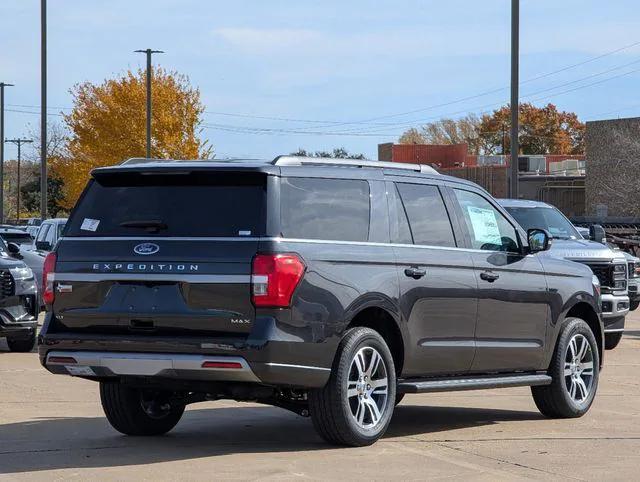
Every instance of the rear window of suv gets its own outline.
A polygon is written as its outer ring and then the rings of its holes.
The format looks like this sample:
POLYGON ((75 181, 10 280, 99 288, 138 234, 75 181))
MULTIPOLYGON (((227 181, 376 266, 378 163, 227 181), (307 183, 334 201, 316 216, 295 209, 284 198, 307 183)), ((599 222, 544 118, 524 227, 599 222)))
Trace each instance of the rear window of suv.
POLYGON ((370 194, 368 181, 357 180, 310 178, 281 178, 281 228, 283 236, 290 238, 315 239, 345 241, 367 241, 369 232, 370 204, 370 194))
POLYGON ((120 236, 235 237, 263 235, 265 231, 265 217, 266 179, 264 174, 254 173, 187 172, 169 174, 125 173, 103 173, 91 181, 67 225, 66 236, 120 236))

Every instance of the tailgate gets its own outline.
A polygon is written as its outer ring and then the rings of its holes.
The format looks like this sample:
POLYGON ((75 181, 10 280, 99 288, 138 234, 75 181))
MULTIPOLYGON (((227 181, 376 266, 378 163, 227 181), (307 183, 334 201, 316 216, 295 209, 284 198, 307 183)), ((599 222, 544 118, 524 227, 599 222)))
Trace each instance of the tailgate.
POLYGON ((59 244, 55 278, 56 295, 53 310, 59 331, 77 331, 108 334, 129 333, 210 335, 249 334, 256 312, 251 302, 250 285, 251 261, 257 250, 258 241, 251 239, 221 241, 211 240, 96 240, 92 239, 78 240, 63 239, 59 244), (155 254, 139 255, 135 253, 141 249, 157 250, 155 254))

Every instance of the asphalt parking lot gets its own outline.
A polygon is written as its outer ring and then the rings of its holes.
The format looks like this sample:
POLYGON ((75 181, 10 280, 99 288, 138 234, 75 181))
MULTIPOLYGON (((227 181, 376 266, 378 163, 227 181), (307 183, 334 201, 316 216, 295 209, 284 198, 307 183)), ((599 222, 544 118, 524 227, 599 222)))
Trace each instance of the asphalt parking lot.
POLYGON ((640 456, 640 314, 628 317, 628 331, 618 349, 608 352, 595 405, 584 418, 575 420, 547 420, 538 414, 527 388, 408 396, 398 408, 386 437, 372 447, 353 449, 328 447, 315 434, 309 420, 277 408, 245 403, 215 402, 192 405, 178 426, 167 436, 147 439, 124 437, 115 432, 103 417, 96 383, 50 374, 40 367, 35 353, 15 354, 7 352, 4 340, 0 341, 0 479, 155 479, 373 479, 378 480, 458 478, 484 480, 529 478, 594 480, 637 479, 640 456))

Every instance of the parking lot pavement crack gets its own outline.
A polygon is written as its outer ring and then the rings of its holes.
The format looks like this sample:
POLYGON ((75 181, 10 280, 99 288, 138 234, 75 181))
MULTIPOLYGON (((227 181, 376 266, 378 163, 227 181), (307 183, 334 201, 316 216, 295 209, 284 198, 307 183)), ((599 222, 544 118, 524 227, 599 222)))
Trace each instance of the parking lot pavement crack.
MULTIPOLYGON (((401 442, 390 442, 397 448, 403 451, 419 455, 423 457, 431 458, 454 465, 461 468, 473 470, 477 473, 489 473, 494 475, 499 478, 505 478, 505 470, 488 467, 469 461, 464 461, 441 454, 436 453, 432 450, 426 451, 404 445, 406 441, 411 441, 434 446, 438 446, 446 449, 450 448, 440 444, 418 439, 414 437, 408 436, 401 442)), ((478 456, 479 458, 490 459, 489 457, 478 456)), ((509 476, 513 478, 513 473, 509 472, 509 476)), ((497 459, 492 461, 500 463, 497 459)))
POLYGON ((471 455, 506 464, 521 468, 538 472, 557 477, 574 480, 586 480, 574 477, 568 475, 550 471, 536 467, 523 464, 505 459, 494 457, 463 449, 464 448, 450 446, 445 443, 437 443, 439 446, 469 455, 471 455))

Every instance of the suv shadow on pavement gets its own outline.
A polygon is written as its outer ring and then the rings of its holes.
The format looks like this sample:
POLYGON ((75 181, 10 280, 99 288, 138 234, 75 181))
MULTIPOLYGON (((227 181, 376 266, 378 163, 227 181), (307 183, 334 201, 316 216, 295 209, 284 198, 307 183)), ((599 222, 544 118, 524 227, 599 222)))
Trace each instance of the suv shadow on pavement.
MULTIPOLYGON (((73 417, 47 418, 0 425, 0 474, 9 474, 76 468, 121 467, 244 453, 296 452, 328 449, 327 445, 308 427, 309 421, 300 417, 288 416, 275 407, 222 407, 187 411, 181 428, 168 435, 155 437, 126 437, 115 433, 103 417, 73 417)), ((501 422, 533 420, 543 418, 538 412, 452 407, 415 406, 404 403, 398 410, 384 438, 429 434, 468 427, 497 424, 501 422)))

